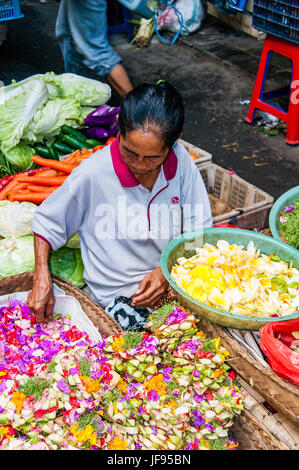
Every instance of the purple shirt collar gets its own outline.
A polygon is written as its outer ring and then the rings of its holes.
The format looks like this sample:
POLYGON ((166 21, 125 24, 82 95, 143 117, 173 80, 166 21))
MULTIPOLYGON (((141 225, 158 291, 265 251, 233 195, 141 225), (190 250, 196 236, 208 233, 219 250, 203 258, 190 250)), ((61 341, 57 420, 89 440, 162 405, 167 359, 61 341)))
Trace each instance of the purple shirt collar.
MULTIPOLYGON (((134 176, 125 162, 121 154, 119 147, 119 140, 117 139, 111 144, 110 148, 113 166, 116 174, 120 182, 123 187, 134 187, 139 185, 140 183, 134 176)), ((172 149, 163 165, 164 174, 167 181, 171 179, 176 175, 178 161, 175 153, 172 149)))

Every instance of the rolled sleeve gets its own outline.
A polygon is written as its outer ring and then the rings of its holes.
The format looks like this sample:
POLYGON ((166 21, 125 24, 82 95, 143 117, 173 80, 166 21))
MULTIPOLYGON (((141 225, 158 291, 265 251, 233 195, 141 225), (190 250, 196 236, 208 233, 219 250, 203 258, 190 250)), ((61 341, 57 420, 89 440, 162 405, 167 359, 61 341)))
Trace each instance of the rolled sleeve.
POLYGON ((52 249, 55 250, 64 246, 69 238, 79 231, 83 216, 83 210, 76 196, 72 195, 70 191, 68 182, 66 181, 63 185, 47 198, 39 207, 35 212, 32 224, 32 230, 34 234, 47 241, 52 249))

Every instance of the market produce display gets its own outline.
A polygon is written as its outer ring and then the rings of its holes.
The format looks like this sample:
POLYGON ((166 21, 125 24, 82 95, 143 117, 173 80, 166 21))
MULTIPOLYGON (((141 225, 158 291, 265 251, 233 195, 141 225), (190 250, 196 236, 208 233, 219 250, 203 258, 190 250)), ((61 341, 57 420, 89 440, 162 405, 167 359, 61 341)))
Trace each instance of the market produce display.
POLYGON ((175 303, 167 304, 152 314, 147 327, 151 331, 135 332, 104 338, 98 344, 92 344, 87 335, 71 325, 69 319, 58 315, 48 324, 37 324, 28 307, 12 300, 9 306, 0 307, 0 353, 3 359, 0 365, 0 449, 89 449, 93 450, 200 449, 235 449, 238 444, 229 438, 228 431, 233 423, 234 416, 241 413, 243 397, 236 383, 234 371, 229 371, 225 359, 229 354, 220 344, 220 338, 206 338, 198 328, 195 317, 175 303))
MULTIPOLYGON (((87 158, 93 153, 112 143, 116 137, 110 137, 104 145, 97 145, 90 150, 82 146, 81 142, 79 146, 81 149, 73 150, 64 160, 50 159, 48 155, 46 158, 33 155, 30 160, 35 164, 40 166, 36 169, 22 172, 0 179, 0 201, 4 200, 24 202, 30 202, 37 205, 41 204, 48 196, 64 183, 67 177, 83 160, 87 158)), ((86 146, 89 140, 82 136, 86 146)), ((71 132, 79 132, 74 129, 71 129, 71 132)), ((92 141, 93 144, 98 142, 92 141)))
MULTIPOLYGON (((7 200, 0 202, 0 238, 3 237, 0 241, 0 278, 33 271, 35 263, 34 244, 34 237, 32 231, 32 221, 37 205, 27 202, 12 202, 7 200)), ((83 278, 84 267, 81 255, 80 246, 80 239, 77 233, 67 243, 65 247, 50 252, 49 261, 49 268, 51 273, 61 277, 78 287, 81 288, 86 284, 83 278)))
POLYGON ((299 199, 293 203, 295 204, 288 205, 280 215, 279 222, 279 231, 282 239, 290 245, 299 250, 299 199))
POLYGON ((219 240, 216 247, 206 242, 201 248, 196 248, 196 255, 188 259, 183 257, 178 259, 176 265, 172 267, 171 277, 186 293, 200 302, 220 310, 246 316, 265 317, 280 317, 294 313, 299 310, 299 271, 286 261, 281 260, 278 256, 261 254, 259 249, 250 241, 246 250, 242 245, 230 244, 224 240, 219 240))
POLYGON ((62 127, 66 125, 72 128, 85 127, 84 118, 97 108, 108 102, 111 96, 111 89, 107 84, 76 75, 67 73, 59 75, 50 72, 43 75, 41 74, 30 77, 20 82, 1 88, 0 93, 0 148, 2 168, 1 176, 5 176, 3 166, 7 174, 18 171, 32 168, 33 164, 31 157, 35 154, 39 154, 45 146, 51 153, 54 159, 55 153, 54 145, 56 136, 61 133, 62 127))

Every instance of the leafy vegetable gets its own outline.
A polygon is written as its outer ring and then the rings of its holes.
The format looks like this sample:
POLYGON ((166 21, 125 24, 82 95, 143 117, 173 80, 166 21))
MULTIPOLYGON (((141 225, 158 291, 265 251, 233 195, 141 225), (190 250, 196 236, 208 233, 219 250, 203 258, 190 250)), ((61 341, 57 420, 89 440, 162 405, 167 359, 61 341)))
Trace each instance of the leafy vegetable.
POLYGON ((294 205, 295 209, 288 213, 283 212, 283 217, 287 217, 287 221, 283 223, 280 223, 279 229, 281 233, 282 238, 286 240, 288 244, 299 250, 299 200, 297 200, 294 205))
POLYGON ((22 84, 14 84, 0 89, 0 135, 1 149, 4 153, 16 146, 21 140, 24 130, 28 124, 33 118, 37 110, 46 102, 48 95, 47 88, 44 82, 38 79, 31 79, 22 84))
POLYGON ((81 257, 81 253, 79 249, 75 249, 64 247, 57 250, 51 252, 49 259, 50 272, 55 275, 59 276, 80 288, 84 286, 85 282, 83 278, 84 267, 83 262, 81 257))
POLYGON ((0 201, 0 236, 5 238, 10 237, 17 237, 25 235, 32 234, 31 228, 33 216, 37 206, 31 203, 27 202, 13 202, 6 200, 8 201, 0 201))
POLYGON ((138 346, 139 346, 142 341, 143 336, 142 332, 140 332, 128 331, 125 336, 125 340, 124 347, 125 350, 129 350, 138 346))
POLYGON ((18 170, 15 168, 14 167, 3 154, 0 150, 0 178, 2 178, 13 174, 17 172, 18 170))
POLYGON ((7 238, 0 241, 0 277, 5 277, 26 272, 32 272, 34 269, 34 252, 33 235, 25 235, 20 237, 14 238, 7 238))
POLYGON ((67 123, 70 119, 79 121, 81 118, 81 109, 80 104, 73 99, 65 99, 57 98, 47 102, 35 115, 33 120, 25 131, 24 138, 28 138, 30 140, 42 141, 44 137, 52 137, 59 134, 62 126, 67 123))
POLYGON ((59 89, 59 97, 64 98, 73 98, 79 102, 81 106, 89 106, 94 107, 104 105, 111 97, 111 88, 106 84, 96 80, 91 79, 70 73, 65 73, 60 75, 56 75, 52 73, 48 73, 43 76, 43 80, 48 84, 50 83, 56 85, 59 89))
POLYGON ((31 157, 35 155, 35 152, 33 148, 22 142, 19 142, 16 146, 9 150, 5 152, 5 156, 9 163, 14 166, 18 170, 27 170, 31 169, 36 165, 32 162, 31 157))
POLYGON ((75 234, 69 239, 65 247, 72 248, 80 249, 80 238, 79 234, 75 234))
POLYGON ((34 378, 29 378, 24 384, 19 387, 19 391, 24 394, 34 396, 36 400, 38 400, 42 397, 43 391, 51 385, 51 381, 49 380, 44 379, 40 378, 36 378, 32 377, 34 378))
POLYGON ((90 361, 89 361, 85 358, 80 358, 79 361, 79 371, 81 375, 86 376, 90 376, 90 369, 91 365, 90 361))

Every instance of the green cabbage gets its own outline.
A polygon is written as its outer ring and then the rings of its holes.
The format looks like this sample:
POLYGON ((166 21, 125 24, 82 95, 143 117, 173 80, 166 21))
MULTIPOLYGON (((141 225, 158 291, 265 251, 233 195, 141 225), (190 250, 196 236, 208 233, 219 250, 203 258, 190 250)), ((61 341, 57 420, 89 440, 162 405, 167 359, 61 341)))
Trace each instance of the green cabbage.
POLYGON ((20 141, 23 135, 24 130, 33 118, 36 112, 46 101, 48 97, 47 87, 43 81, 39 79, 31 79, 19 84, 13 84, 7 87, 0 88, 0 135, 1 149, 4 154, 9 150, 16 146, 20 141))
POLYGON ((57 80, 59 85, 59 96, 62 98, 73 98, 79 102, 83 106, 97 107, 106 103, 111 97, 111 89, 109 85, 99 81, 68 73, 57 76, 57 80))
POLYGON ((3 153, 6 158, 12 166, 18 170, 28 170, 34 168, 35 166, 34 162, 32 162, 31 158, 35 153, 34 149, 22 142, 21 142, 11 149, 3 153))
POLYGON ((79 249, 75 249, 64 247, 57 250, 51 252, 49 259, 49 264, 50 272, 55 275, 59 276, 80 288, 84 286, 85 282, 83 278, 84 265, 81 257, 81 253, 79 249))
POLYGON ((68 123, 69 120, 80 120, 81 112, 81 108, 79 103, 72 99, 67 99, 55 98, 57 99, 50 100, 37 112, 33 120, 25 130, 23 137, 32 140, 42 141, 44 137, 52 137, 59 134, 62 126, 68 123))
POLYGON ((32 272, 34 269, 34 239, 33 235, 25 235, 20 237, 14 238, 7 238, 0 241, 0 277, 5 277, 14 275, 19 274, 25 272, 32 272))
POLYGON ((17 201, 13 202, 6 200, 4 201, 0 201, 0 236, 7 238, 10 237, 19 237, 25 235, 32 234, 32 222, 34 213, 38 206, 29 202, 21 202, 21 203, 17 201))

